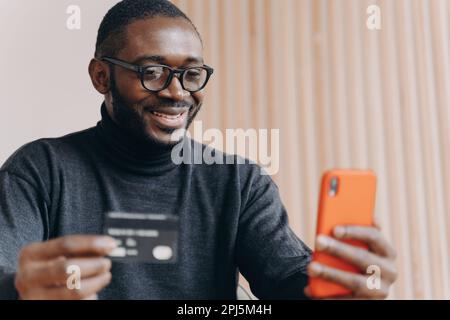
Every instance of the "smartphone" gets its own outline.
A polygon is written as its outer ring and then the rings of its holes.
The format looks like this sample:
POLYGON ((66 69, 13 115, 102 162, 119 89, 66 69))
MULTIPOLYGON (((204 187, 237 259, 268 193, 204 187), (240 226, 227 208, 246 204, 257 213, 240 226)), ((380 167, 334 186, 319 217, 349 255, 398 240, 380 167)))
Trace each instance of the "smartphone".
MULTIPOLYGON (((331 170, 323 174, 319 202, 316 235, 320 235, 333 236, 333 229, 339 225, 348 225, 373 226, 374 222, 373 215, 375 203, 376 191, 376 176, 373 171, 363 170, 331 170)), ((351 291, 340 285, 315 277, 310 277, 309 282, 311 296, 317 298, 321 298, 343 296, 351 294, 351 291)), ((361 273, 362 271, 350 264, 338 258, 322 252, 314 252, 312 260, 322 264, 349 272, 361 273)), ((351 240, 342 240, 346 243, 366 249, 368 249, 367 245, 359 241, 351 240)))

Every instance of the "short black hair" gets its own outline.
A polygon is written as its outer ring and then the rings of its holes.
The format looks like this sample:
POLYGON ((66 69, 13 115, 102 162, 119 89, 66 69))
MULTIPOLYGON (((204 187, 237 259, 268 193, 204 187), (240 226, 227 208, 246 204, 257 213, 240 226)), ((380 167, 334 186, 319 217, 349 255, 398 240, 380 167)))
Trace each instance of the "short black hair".
POLYGON ((123 0, 109 10, 101 22, 98 32, 95 53, 95 58, 100 58, 103 56, 109 56, 113 57, 117 55, 120 50, 125 46, 126 38, 126 27, 133 22, 142 19, 160 17, 181 18, 186 20, 191 24, 201 40, 201 36, 192 22, 180 9, 168 0, 123 0))

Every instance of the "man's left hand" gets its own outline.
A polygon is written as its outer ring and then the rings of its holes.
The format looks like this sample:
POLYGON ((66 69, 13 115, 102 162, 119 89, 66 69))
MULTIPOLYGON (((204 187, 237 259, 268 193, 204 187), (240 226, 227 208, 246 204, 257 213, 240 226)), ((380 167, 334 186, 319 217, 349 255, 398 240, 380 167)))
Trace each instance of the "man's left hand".
MULTIPOLYGON (((348 226, 339 226, 334 229, 334 238, 321 235, 316 238, 316 250, 332 255, 346 261, 360 269, 363 274, 358 274, 347 272, 321 264, 317 262, 312 262, 308 267, 308 273, 310 277, 318 277, 341 285, 351 290, 353 295, 342 298, 371 299, 384 299, 388 296, 390 287, 395 281, 397 277, 397 273, 395 263, 396 254, 395 250, 383 236, 378 226, 372 227, 348 226), (377 266, 381 276, 379 288, 369 288, 367 271, 370 266, 377 266), (350 245, 338 240, 343 240, 348 239, 358 240, 367 244, 369 248, 369 250, 350 245)), ((305 295, 310 296, 308 286, 305 290, 305 295)))

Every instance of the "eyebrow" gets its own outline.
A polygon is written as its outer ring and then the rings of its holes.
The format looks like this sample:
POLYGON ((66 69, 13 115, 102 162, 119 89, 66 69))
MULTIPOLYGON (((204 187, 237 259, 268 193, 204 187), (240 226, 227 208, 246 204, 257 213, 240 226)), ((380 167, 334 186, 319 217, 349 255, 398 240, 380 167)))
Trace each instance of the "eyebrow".
MULTIPOLYGON (((163 64, 167 65, 167 61, 165 57, 157 55, 144 55, 146 56, 141 56, 135 59, 132 63, 135 64, 142 64, 143 62, 150 61, 155 62, 159 64, 163 64)), ((191 56, 192 57, 188 57, 184 60, 184 64, 195 63, 205 64, 203 58, 191 56)))

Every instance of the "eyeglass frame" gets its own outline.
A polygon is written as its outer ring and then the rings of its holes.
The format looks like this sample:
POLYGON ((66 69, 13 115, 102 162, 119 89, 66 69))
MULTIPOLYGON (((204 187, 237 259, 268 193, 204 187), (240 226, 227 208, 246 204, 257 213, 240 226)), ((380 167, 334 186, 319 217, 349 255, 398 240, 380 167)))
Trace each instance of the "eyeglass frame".
POLYGON ((214 69, 206 65, 205 64, 199 67, 190 67, 183 69, 178 69, 170 67, 166 65, 156 64, 147 65, 143 66, 137 65, 124 61, 120 59, 105 56, 100 58, 101 61, 105 61, 114 65, 117 65, 129 70, 136 72, 140 77, 141 84, 144 89, 148 91, 153 93, 157 93, 164 90, 168 88, 173 79, 176 74, 179 74, 178 79, 183 89, 191 93, 199 92, 205 88, 214 72, 214 69), (170 73, 162 89, 158 90, 152 90, 147 88, 144 83, 145 70, 151 67, 163 67, 168 69, 170 73), (184 84, 184 80, 183 75, 189 70, 200 68, 206 70, 207 74, 205 82, 198 90, 192 91, 185 88, 184 84))

